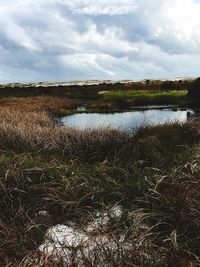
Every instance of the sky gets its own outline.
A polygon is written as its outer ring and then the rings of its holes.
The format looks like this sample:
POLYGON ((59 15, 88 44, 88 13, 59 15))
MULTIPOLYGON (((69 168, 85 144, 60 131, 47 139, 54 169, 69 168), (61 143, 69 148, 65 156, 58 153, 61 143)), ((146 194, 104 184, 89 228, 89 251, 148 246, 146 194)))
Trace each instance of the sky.
POLYGON ((200 76, 200 0, 0 0, 0 83, 21 82, 60 81, 97 79, 106 80, 133 79, 131 80, 181 77, 189 76, 196 77, 200 76))

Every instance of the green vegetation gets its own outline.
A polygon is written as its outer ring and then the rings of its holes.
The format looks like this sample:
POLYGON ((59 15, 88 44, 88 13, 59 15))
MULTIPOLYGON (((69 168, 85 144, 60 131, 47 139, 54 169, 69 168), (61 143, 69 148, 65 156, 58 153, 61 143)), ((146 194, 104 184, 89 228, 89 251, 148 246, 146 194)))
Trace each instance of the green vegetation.
POLYGON ((58 96, 58 91, 53 96, 53 88, 50 95, 38 95, 22 97, 17 92, 14 97, 3 97, 0 101, 0 242, 0 266, 36 266, 39 260, 39 266, 92 266, 129 266, 152 267, 196 267, 200 262, 200 157, 200 128, 198 124, 192 123, 181 124, 177 123, 153 127, 140 128, 136 133, 127 133, 111 129, 104 129, 81 131, 64 127, 58 124, 55 117, 73 112, 83 101, 92 106, 94 96, 97 102, 111 103, 110 108, 114 107, 114 103, 123 99, 132 105, 145 104, 161 104, 181 103, 186 101, 186 90, 166 91, 148 91, 119 90, 115 88, 103 94, 99 94, 99 88, 88 98, 76 97, 71 99, 65 95, 58 96), (65 225, 75 228, 90 236, 89 241, 78 247, 72 246, 68 255, 68 263, 59 254, 47 253, 38 249, 45 239, 47 230, 58 224, 65 225), (106 224, 102 224, 89 232, 88 227, 92 223, 97 224, 97 212, 104 213, 116 206, 121 206, 122 214, 118 217, 109 219, 106 224), (80 252, 84 253, 85 250, 90 252, 85 253, 80 260, 80 252), (96 244, 94 252, 90 246, 96 244), (98 241, 100 237, 103 238, 102 244, 98 241))
POLYGON ((102 101, 112 103, 113 106, 120 107, 130 106, 151 105, 161 105, 180 104, 185 104, 187 100, 187 91, 185 90, 175 90, 169 91, 153 90, 149 91, 141 90, 133 91, 135 90, 115 90, 117 91, 113 91, 105 92, 102 96, 102 101))

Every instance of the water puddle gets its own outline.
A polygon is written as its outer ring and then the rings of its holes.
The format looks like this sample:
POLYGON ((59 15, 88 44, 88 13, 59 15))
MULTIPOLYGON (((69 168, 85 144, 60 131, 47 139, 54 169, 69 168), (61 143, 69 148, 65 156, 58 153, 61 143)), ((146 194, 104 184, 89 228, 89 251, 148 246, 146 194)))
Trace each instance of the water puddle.
POLYGON ((161 124, 177 122, 182 123, 186 122, 190 119, 194 112, 190 109, 170 108, 171 107, 159 108, 154 107, 152 108, 147 108, 143 108, 127 112, 105 113, 80 113, 64 117, 61 119, 61 123, 69 127, 77 128, 81 130, 92 129, 106 128, 107 127, 118 129, 125 131, 133 131, 142 126, 153 126, 161 124))

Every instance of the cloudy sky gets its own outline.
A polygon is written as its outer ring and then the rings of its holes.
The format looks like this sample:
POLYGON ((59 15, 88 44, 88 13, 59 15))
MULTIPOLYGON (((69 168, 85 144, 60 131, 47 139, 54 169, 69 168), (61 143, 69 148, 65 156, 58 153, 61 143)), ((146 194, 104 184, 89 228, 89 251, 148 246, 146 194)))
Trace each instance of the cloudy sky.
POLYGON ((200 0, 0 0, 0 83, 17 82, 50 81, 61 81, 91 79, 137 79, 167 77, 200 76, 200 0))

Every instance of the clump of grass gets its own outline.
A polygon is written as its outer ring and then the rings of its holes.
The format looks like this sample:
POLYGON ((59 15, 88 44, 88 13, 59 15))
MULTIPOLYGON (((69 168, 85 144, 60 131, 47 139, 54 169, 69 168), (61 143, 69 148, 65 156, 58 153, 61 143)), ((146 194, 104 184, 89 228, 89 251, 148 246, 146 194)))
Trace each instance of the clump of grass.
POLYGON ((153 127, 145 126, 138 128, 137 132, 136 133, 136 138, 144 140, 150 138, 154 137, 152 138, 159 140, 160 144, 161 144, 169 149, 173 149, 175 143, 176 146, 183 145, 188 145, 193 144, 194 141, 198 142, 199 140, 199 133, 200 133, 198 124, 184 123, 177 123, 175 122, 173 123, 166 124, 154 126, 153 127))
POLYGON ((179 167, 169 174, 163 175, 158 175, 146 178, 149 185, 146 195, 146 199, 149 205, 149 212, 147 221, 156 226, 154 229, 155 232, 157 245, 166 247, 168 251, 168 257, 167 261, 170 266, 184 266, 184 260, 189 262, 191 259, 200 263, 200 252, 199 248, 200 242, 200 203, 199 201, 200 197, 199 162, 199 158, 198 158, 192 162, 179 167))

